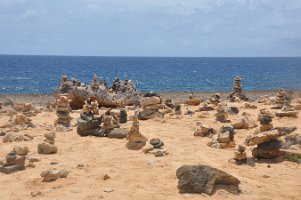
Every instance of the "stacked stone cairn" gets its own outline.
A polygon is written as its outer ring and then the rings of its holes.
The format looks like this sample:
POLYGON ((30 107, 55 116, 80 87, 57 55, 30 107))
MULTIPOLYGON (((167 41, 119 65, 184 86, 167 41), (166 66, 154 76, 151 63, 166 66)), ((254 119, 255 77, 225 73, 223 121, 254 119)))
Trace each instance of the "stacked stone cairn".
POLYGON ((97 114, 99 113, 98 109, 95 114, 94 112, 95 110, 87 101, 83 107, 83 108, 79 118, 77 120, 77 133, 81 136, 86 136, 90 135, 94 136, 103 137, 116 138, 121 139, 126 137, 128 133, 128 131, 124 129, 120 129, 119 126, 118 122, 114 117, 114 116, 109 115, 110 111, 110 110, 101 116, 97 114))
POLYGON ((218 133, 212 136, 212 141, 208 143, 208 146, 215 148, 234 148, 235 146, 234 138, 234 134, 235 134, 233 126, 229 125, 225 125, 227 126, 222 126, 218 131, 218 133))
POLYGON ((99 115, 99 105, 97 101, 95 96, 93 96, 89 99, 91 99, 91 107, 92 111, 94 114, 95 115, 99 115))
POLYGON ((94 74, 91 82, 91 88, 95 90, 98 90, 99 89, 99 85, 98 81, 97 76, 98 75, 94 74))
POLYGON ((128 142, 127 141, 126 147, 131 150, 138 150, 144 147, 145 146, 148 139, 140 133, 139 128, 139 123, 138 119, 134 117, 132 120, 132 126, 128 134, 127 138, 128 142))
POLYGON ((241 86, 241 78, 238 76, 237 75, 234 79, 234 81, 233 92, 229 95, 228 99, 233 102, 237 100, 249 101, 248 100, 248 99, 243 92, 241 86))
POLYGON ((291 104, 289 100, 285 100, 284 103, 283 107, 282 107, 281 111, 276 111, 275 115, 278 117, 292 117, 296 118, 298 114, 298 110, 297 112, 294 107, 291 104))
POLYGON ((218 104, 216 108, 217 113, 215 114, 216 120, 217 121, 222 122, 220 123, 225 123, 229 122, 227 113, 226 114, 225 109, 223 105, 222 104, 218 104))
POLYGON ((216 105, 220 103, 221 101, 220 102, 221 98, 221 95, 218 93, 214 93, 216 94, 212 94, 209 99, 209 100, 212 105, 216 105))
POLYGON ((123 123, 127 123, 127 113, 125 109, 123 108, 120 109, 119 123, 122 124, 123 123))
POLYGON ((280 156, 284 154, 280 149, 282 145, 280 141, 278 139, 282 136, 286 135, 296 130, 296 127, 279 127, 273 128, 272 121, 273 117, 271 113, 264 109, 262 111, 261 109, 259 116, 260 126, 259 130, 256 131, 254 135, 252 135, 248 136, 245 140, 245 145, 250 146, 258 145, 257 146, 257 147, 252 150, 252 153, 253 157, 258 158, 270 159, 273 158, 280 156))
POLYGON ((70 109, 69 105, 69 101, 67 95, 60 95, 56 103, 56 114, 58 118, 55 122, 56 130, 59 131, 68 131, 72 130, 70 123, 71 119, 70 115, 69 114, 70 109))
POLYGON ((286 97, 286 93, 284 89, 282 88, 280 88, 276 96, 276 98, 274 104, 276 104, 272 107, 270 108, 275 109, 281 109, 284 105, 284 104, 286 97))
POLYGON ((181 109, 181 105, 177 104, 175 107, 175 115, 181 115, 182 113, 181 109))
POLYGON ((199 137, 212 137, 215 133, 216 135, 216 131, 212 128, 207 125, 203 124, 201 124, 200 127, 201 128, 199 128, 194 132, 194 136, 199 137))
POLYGON ((58 149, 58 148, 55 144, 55 132, 50 132, 45 134, 44 135, 45 139, 43 143, 38 144, 38 153, 41 154, 53 154, 57 153, 58 149))
POLYGON ((154 155, 156 156, 154 157, 161 157, 167 155, 168 155, 168 153, 166 149, 164 149, 164 142, 162 141, 158 138, 155 138, 151 139, 149 143, 150 143, 150 145, 144 148, 143 151, 146 155, 146 153, 150 153, 154 155))
POLYGON ((138 114, 138 119, 141 120, 145 120, 152 119, 157 118, 155 117, 162 118, 163 117, 163 113, 158 110, 163 107, 161 104, 161 98, 156 96, 152 96, 150 97, 142 97, 140 100, 140 104, 142 107, 142 111, 139 111, 138 114))
POLYGON ((274 116, 273 115, 273 114, 266 109, 261 109, 260 112, 259 116, 258 114, 258 119, 260 123, 260 127, 255 132, 255 134, 258 133, 266 131, 273 129, 273 127, 272 120, 274 116))
POLYGON ((14 150, 8 153, 5 160, 0 161, 0 172, 8 174, 17 171, 24 170, 25 168, 25 162, 27 153, 29 152, 28 147, 24 146, 18 146, 14 148, 14 150))
POLYGON ((235 149, 234 155, 234 159, 232 160, 231 158, 230 163, 231 161, 235 161, 233 162, 238 165, 245 164, 247 161, 247 155, 245 149, 246 151, 246 147, 241 145, 240 144, 236 150, 235 149))

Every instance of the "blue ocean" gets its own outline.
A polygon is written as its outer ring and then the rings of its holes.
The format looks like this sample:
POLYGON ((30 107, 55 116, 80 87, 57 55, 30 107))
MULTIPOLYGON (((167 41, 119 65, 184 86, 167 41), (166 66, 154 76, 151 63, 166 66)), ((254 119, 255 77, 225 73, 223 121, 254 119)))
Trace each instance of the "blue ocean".
POLYGON ((122 79, 130 79, 134 81, 140 91, 202 91, 206 92, 217 91, 231 91, 233 83, 233 78, 238 75, 242 77, 242 81, 243 89, 249 91, 275 90, 281 87, 288 89, 301 90, 301 57, 277 58, 245 58, 191 57, 100 57, 54 56, 30 56, 8 55, 0 55, 0 94, 46 94, 53 93, 60 82, 61 75, 66 75, 82 81, 89 84, 94 73, 104 79, 110 84, 116 76, 122 79))

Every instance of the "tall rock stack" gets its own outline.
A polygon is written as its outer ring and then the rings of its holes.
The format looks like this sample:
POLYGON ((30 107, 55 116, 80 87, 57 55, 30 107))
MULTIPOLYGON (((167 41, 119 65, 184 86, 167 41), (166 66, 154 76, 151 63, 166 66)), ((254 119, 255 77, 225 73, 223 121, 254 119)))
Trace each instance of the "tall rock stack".
POLYGON ((95 73, 92 79, 91 86, 92 89, 97 90, 99 89, 99 85, 98 80, 96 75, 95 73))
POLYGON ((17 171, 25 169, 25 163, 26 157, 24 156, 19 156, 17 152, 15 151, 11 151, 6 155, 6 159, 1 161, 0 162, 0 172, 8 174, 17 171))
POLYGON ((247 101, 248 99, 243 92, 241 88, 241 78, 238 76, 237 75, 234 79, 234 81, 233 92, 229 95, 228 99, 230 99, 230 101, 234 101, 239 100, 247 101))
POLYGON ((67 131, 71 130, 70 121, 71 121, 71 117, 69 116, 69 112, 70 110, 68 97, 65 95, 60 95, 58 99, 57 98, 56 113, 58 118, 55 122, 55 124, 57 131, 67 131))
POLYGON ((38 144, 38 153, 41 154, 53 154, 57 153, 58 149, 58 148, 55 144, 55 132, 50 132, 45 134, 44 135, 45 139, 43 143, 38 144))
POLYGON ((275 105, 271 108, 274 109, 281 109, 284 105, 286 93, 284 89, 282 88, 280 88, 276 96, 275 105))
POLYGON ((267 110, 266 109, 262 109, 261 111, 260 109, 260 114, 258 115, 258 119, 260 123, 260 125, 259 130, 255 131, 258 133, 258 132, 262 132, 267 131, 273 129, 272 119, 273 117, 272 113, 271 113, 267 110))

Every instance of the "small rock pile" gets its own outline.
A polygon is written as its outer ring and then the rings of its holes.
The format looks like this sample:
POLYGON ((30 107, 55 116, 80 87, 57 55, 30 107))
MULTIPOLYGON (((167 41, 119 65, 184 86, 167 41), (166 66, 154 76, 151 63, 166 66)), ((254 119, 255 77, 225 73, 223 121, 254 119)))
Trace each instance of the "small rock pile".
POLYGON ((58 118, 55 122, 56 130, 59 131, 68 131, 72 130, 70 123, 71 119, 70 115, 69 117, 69 112, 70 110, 68 97, 65 95, 60 95, 58 99, 57 100, 56 110, 56 114, 58 118))
POLYGON ((125 109, 123 108, 121 109, 120 110, 119 123, 122 124, 123 123, 127 123, 127 113, 125 109))
POLYGON ((126 145, 127 148, 133 150, 138 150, 144 147, 145 146, 148 139, 140 133, 139 128, 139 122, 137 118, 133 118, 132 126, 128 134, 127 139, 128 141, 126 145))
POLYGON ((252 150, 252 153, 253 157, 258 158, 270 159, 279 156, 283 155, 283 151, 280 151, 281 146, 281 142, 279 141, 279 137, 283 136, 284 134, 280 132, 276 129, 272 129, 274 130, 265 131, 258 134, 252 136, 248 136, 245 140, 245 145, 250 146, 258 145, 257 146, 257 147, 252 150))
POLYGON ((248 113, 244 112, 243 112, 241 117, 237 122, 233 123, 232 122, 232 126, 235 128, 233 129, 247 129, 257 127, 256 123, 252 120, 250 115, 248 113))
POLYGON ((248 99, 242 91, 241 86, 241 78, 238 76, 237 75, 234 79, 234 81, 233 92, 229 95, 228 99, 233 102, 239 100, 248 101, 248 99))
POLYGON ((27 134, 22 135, 6 134, 3 138, 3 143, 14 142, 26 141, 30 141, 34 138, 33 137, 27 134))
POLYGON ((161 118, 163 117, 163 113, 159 111, 159 110, 161 106, 161 98, 156 96, 153 96, 149 97, 144 97, 140 99, 140 105, 141 105, 143 110, 138 112, 138 119, 140 120, 144 120, 153 119, 157 117, 161 118))
POLYGON ((182 113, 181 109, 181 105, 177 104, 175 107, 175 115, 181 115, 182 113))
POLYGON ((221 95, 218 93, 214 93, 216 94, 212 94, 209 99, 209 100, 212 105, 216 105, 220 103, 221 101, 221 95))
POLYGON ((272 113, 271 113, 266 109, 261 109, 260 112, 259 116, 258 114, 258 119, 260 123, 260 125, 259 129, 258 129, 254 132, 257 133, 270 130, 274 128, 273 127, 272 121, 273 117, 272 113))
POLYGON ((200 129, 198 129, 194 132, 194 136, 199 137, 212 137, 216 132, 215 130, 207 125, 203 124, 201 124, 200 127, 200 129))
POLYGON ((247 148, 241 145, 240 144, 236 150, 235 150, 234 154, 234 158, 235 164, 241 165, 239 164, 245 164, 247 161, 247 155, 245 151, 246 149, 247 148))
POLYGON ((49 182, 54 181, 60 178, 67 178, 67 177, 69 173, 68 171, 64 169, 60 170, 54 169, 50 169, 45 171, 44 171, 40 174, 43 179, 44 182, 49 182))
POLYGON ((274 109, 281 109, 283 107, 286 97, 286 93, 284 89, 282 88, 280 89, 279 90, 276 96, 276 98, 274 103, 275 105, 271 108, 274 109))
POLYGON ((14 148, 14 150, 8 153, 5 160, 0 161, 0 172, 8 174, 17 171, 26 169, 25 168, 25 162, 27 153, 29 152, 28 147, 24 146, 18 146, 14 148))
POLYGON ((216 108, 217 113, 215 114, 216 120, 217 121, 222 122, 220 123, 225 123, 229 122, 227 113, 226 114, 225 109, 223 105, 222 104, 218 104, 216 108))
POLYGON ((298 111, 295 111, 294 107, 291 105, 289 100, 285 100, 282 108, 281 111, 277 111, 275 114, 276 116, 281 118, 282 117, 292 117, 296 118, 298 114, 298 111))
POLYGON ((208 143, 208 146, 215 148, 234 148, 235 146, 234 138, 234 134, 235 134, 233 126, 229 125, 225 125, 227 126, 222 126, 218 131, 218 133, 212 136, 212 141, 208 143))
POLYGON ((50 132, 45 134, 44 135, 45 139, 43 143, 38 144, 38 153, 41 154, 53 154, 57 153, 58 149, 59 148, 55 145, 55 132, 50 132))
POLYGON ((150 145, 144 148, 143 151, 145 153, 150 153, 154 155, 156 156, 154 157, 161 157, 167 155, 168 155, 168 153, 166 149, 164 149, 164 145, 163 141, 162 141, 158 138, 155 138, 151 139, 149 143, 150 143, 150 145))
POLYGON ((114 116, 110 115, 110 110, 101 116, 98 115, 93 112, 91 105, 89 105, 86 101, 86 103, 83 108, 79 118, 77 120, 77 133, 81 136, 86 136, 90 135, 94 136, 103 137, 116 138, 121 139, 126 137, 128 133, 128 131, 124 129, 119 128, 118 120, 114 118, 114 116))

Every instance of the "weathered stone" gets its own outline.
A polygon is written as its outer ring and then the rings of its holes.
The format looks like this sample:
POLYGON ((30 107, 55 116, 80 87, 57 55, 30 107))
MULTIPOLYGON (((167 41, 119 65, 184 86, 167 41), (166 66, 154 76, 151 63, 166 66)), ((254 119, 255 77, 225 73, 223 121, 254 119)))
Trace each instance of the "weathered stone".
POLYGON ((123 129, 119 128, 114 128, 114 129, 108 132, 107 135, 108 138, 114 138, 121 139, 126 138, 128 134, 128 130, 123 129))
POLYGON ((42 194, 40 191, 32 191, 31 194, 32 197, 34 197, 38 196, 42 194))
POLYGON ((38 153, 41 154, 53 154, 57 153, 58 149, 57 146, 49 144, 50 143, 42 143, 38 144, 38 153))
POLYGON ((230 133, 228 130, 227 132, 219 133, 218 136, 218 142, 221 143, 226 143, 230 142, 230 133))
POLYGON ((138 150, 144 147, 145 146, 148 139, 139 132, 139 122, 137 118, 134 118, 133 121, 132 126, 129 132, 127 137, 128 141, 126 145, 128 149, 134 150, 138 150))
POLYGON ((51 169, 50 169, 45 171, 44 171, 40 174, 42 178, 43 176, 43 181, 48 182, 54 181, 58 179, 59 178, 66 178, 68 176, 69 172, 64 169, 63 170, 51 169))
POLYGON ((216 131, 212 128, 207 125, 201 125, 201 129, 199 131, 199 129, 194 132, 194 136, 201 136, 199 137, 212 136, 214 134, 215 134, 216 131))
POLYGON ((234 154, 234 159, 237 160, 241 161, 242 160, 246 160, 247 158, 246 152, 234 152, 235 156, 234 154))
POLYGON ((163 117, 163 113, 160 112, 155 110, 142 110, 144 111, 140 111, 138 114, 138 119, 141 120, 145 120, 152 119, 157 118, 155 117, 161 118, 163 117))
POLYGON ((230 185, 236 187, 238 191, 238 187, 240 183, 238 179, 231 175, 218 169, 205 165, 201 165, 191 166, 185 165, 176 170, 178 171, 176 173, 178 180, 179 178, 178 184, 178 188, 180 191, 180 193, 205 193, 210 195, 213 192, 215 185, 221 184, 224 185, 230 185))
POLYGON ((13 153, 12 155, 12 152, 11 152, 7 154, 6 159, 7 160, 4 160, 0 161, 0 165, 3 165, 1 166, 6 167, 16 165, 23 165, 24 167, 25 163, 25 159, 27 159, 23 156, 16 156, 16 153, 14 157, 12 157, 13 153), (8 156, 9 154, 10 156, 8 156))
POLYGON ((162 148, 160 147, 164 146, 164 144, 161 140, 157 138, 154 138, 150 140, 150 144, 155 148, 162 148))
POLYGON ((255 135, 249 135, 245 140, 245 145, 250 146, 251 146, 263 143, 269 141, 273 139, 277 139, 285 134, 281 133, 277 130, 269 130, 271 131, 262 132, 255 135))
POLYGON ((120 109, 120 112, 119 123, 126 123, 127 121, 127 113, 125 109, 120 109))
POLYGON ((230 114, 235 115, 239 113, 239 108, 237 107, 231 106, 233 107, 227 107, 225 108, 225 112, 230 114))
POLYGON ((196 106, 200 105, 201 101, 202 100, 198 99, 193 98, 186 101, 186 103, 187 105, 196 106))
POLYGON ((244 108, 249 109, 257 109, 257 105, 253 103, 246 102, 244 105, 244 108))
POLYGON ((15 164, 17 165, 13 165, 5 167, 4 167, 0 165, 0 172, 8 174, 18 171, 26 169, 25 168, 24 164, 15 164))
POLYGON ((29 150, 27 146, 16 146, 15 148, 14 146, 14 151, 15 151, 17 155, 24 156, 28 154, 29 152, 29 150))
POLYGON ((291 117, 296 118, 298 114, 298 111, 277 111, 275 114, 276 116, 281 118, 282 117, 291 117))
POLYGON ((151 97, 145 97, 140 99, 140 105, 144 107, 145 106, 153 105, 162 103, 161 102, 161 99, 159 97, 153 96, 151 97))

